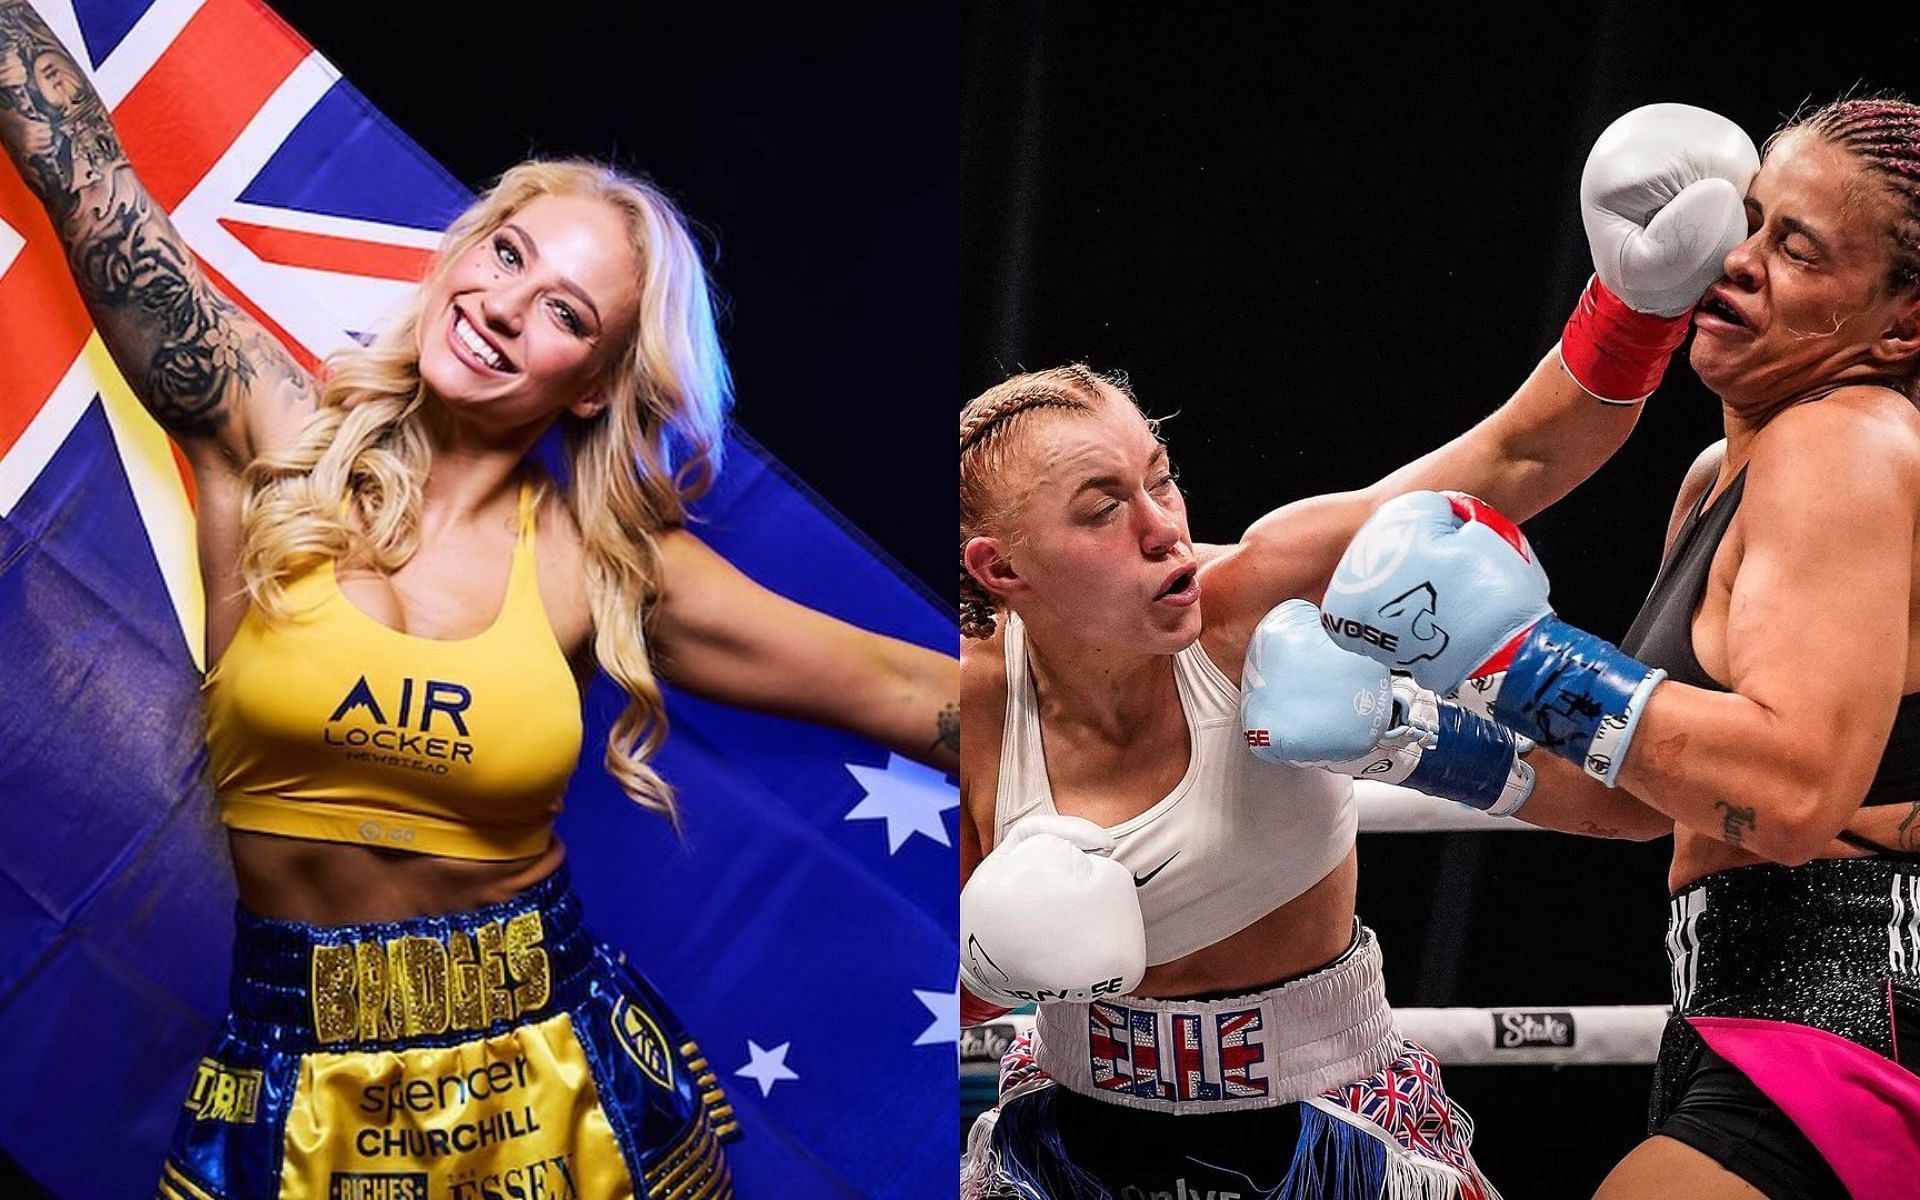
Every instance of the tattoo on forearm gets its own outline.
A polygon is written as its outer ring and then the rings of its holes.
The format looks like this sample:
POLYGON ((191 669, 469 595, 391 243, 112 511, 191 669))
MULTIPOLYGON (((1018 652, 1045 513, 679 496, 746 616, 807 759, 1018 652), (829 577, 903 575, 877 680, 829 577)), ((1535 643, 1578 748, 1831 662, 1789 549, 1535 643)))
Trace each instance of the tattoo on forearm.
POLYGON ((938 734, 933 744, 933 748, 944 748, 956 754, 960 751, 960 711, 957 703, 952 703, 945 706, 938 715, 937 722, 938 734))
POLYGON ((1910 805, 1909 812, 1896 828, 1896 843, 1901 850, 1910 851, 1920 848, 1920 829, 1915 828, 1916 817, 1920 817, 1920 801, 1910 805))
POLYGON ((1757 828, 1756 809, 1751 806, 1743 808, 1734 806, 1724 801, 1716 801, 1714 806, 1722 812, 1722 839, 1734 847, 1743 848, 1745 837, 1757 828))
POLYGON ((1604 827, 1589 819, 1583 819, 1578 822, 1579 830, 1586 835, 1595 837, 1608 838, 1618 838, 1621 834, 1621 830, 1617 828, 1604 827))
MULTIPOLYGON (((122 350, 138 345, 146 363, 122 362, 158 422, 177 434, 208 434, 225 422, 229 391, 254 383, 252 346, 243 346, 241 313, 200 279, 178 234, 135 177, 99 95, 38 15, 18 0, 0 0, 0 138, 61 232, 77 284, 103 326, 120 325, 122 350)), ((275 346, 265 361, 284 356, 275 346)))
POLYGON ((1653 745, 1650 752, 1649 761, 1656 771, 1666 773, 1675 770, 1684 754, 1687 741, 1686 734, 1677 734, 1653 745))

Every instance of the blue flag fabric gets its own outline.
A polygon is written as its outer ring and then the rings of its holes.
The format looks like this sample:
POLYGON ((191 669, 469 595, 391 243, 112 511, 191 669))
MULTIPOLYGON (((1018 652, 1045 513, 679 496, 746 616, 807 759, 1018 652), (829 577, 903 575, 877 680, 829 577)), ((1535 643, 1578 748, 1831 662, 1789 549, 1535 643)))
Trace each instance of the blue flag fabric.
MULTIPOLYGON (((188 1082, 225 1002, 234 890, 208 786, 199 698, 199 608, 180 470, 89 337, 49 232, 9 167, 0 173, 0 474, 0 1068, 16 1101, 0 1104, 0 1149, 68 1200, 149 1195, 188 1082)), ((740 1195, 920 1197, 951 1193, 957 1156, 956 789, 940 774, 848 736, 670 695, 671 737, 659 765, 679 789, 688 822, 685 842, 625 799, 598 766, 606 729, 622 700, 603 678, 590 695, 587 745, 560 825, 590 922, 653 977, 700 1042, 740 1116, 746 1138, 731 1150, 740 1195)), ((38 2, 93 76, 137 165, 208 269, 310 361, 363 332, 392 302, 467 193, 262 7, 250 0, 38 2), (172 126, 188 110, 154 91, 234 73, 228 126, 190 132, 172 126), (195 58, 237 43, 258 49, 252 75, 195 58)), ((699 535, 766 587, 854 622, 952 654, 959 641, 952 617, 747 437, 734 437, 721 483, 699 508, 699 535)))

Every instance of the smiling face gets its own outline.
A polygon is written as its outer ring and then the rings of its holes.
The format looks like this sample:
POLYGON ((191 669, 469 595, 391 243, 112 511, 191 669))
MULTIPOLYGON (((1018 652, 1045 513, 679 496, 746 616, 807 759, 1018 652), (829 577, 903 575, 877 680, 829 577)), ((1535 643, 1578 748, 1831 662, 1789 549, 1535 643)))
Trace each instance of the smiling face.
POLYGON ((1746 204, 1751 235, 1726 257, 1723 279, 1711 288, 1696 311, 1690 361, 1702 381, 1735 410, 1760 413, 1848 382, 1885 382, 1911 370, 1902 364, 1916 301, 1887 288, 1893 201, 1853 153, 1810 130, 1788 132, 1772 149, 1749 188, 1746 204))
POLYGON ((1173 653, 1193 643, 1202 629, 1198 585, 1184 499, 1172 476, 1166 449, 1132 402, 1106 392, 1085 411, 1038 411, 1020 416, 1019 448, 1008 457, 997 485, 1009 499, 993 531, 967 544, 966 564, 985 587, 1035 629, 1096 646, 1131 653, 1173 653))
POLYGON ((530 200, 448 262, 443 272, 426 282, 418 329, 421 377, 429 391, 460 421, 494 433, 544 426, 563 411, 587 418, 607 403, 598 388, 612 355, 625 351, 637 315, 640 266, 624 216, 610 204, 587 197, 551 193, 530 200))

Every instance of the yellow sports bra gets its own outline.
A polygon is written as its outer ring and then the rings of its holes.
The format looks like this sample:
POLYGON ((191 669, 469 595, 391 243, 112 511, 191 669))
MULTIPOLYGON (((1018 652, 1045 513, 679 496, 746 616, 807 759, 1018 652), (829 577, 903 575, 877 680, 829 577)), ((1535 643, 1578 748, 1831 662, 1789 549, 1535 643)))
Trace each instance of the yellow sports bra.
POLYGON ((579 692, 546 616, 535 573, 532 488, 523 481, 519 498, 519 530, 504 605, 491 627, 472 637, 446 640, 402 634, 360 611, 340 592, 332 560, 324 560, 287 584, 290 618, 272 622, 251 606, 227 649, 203 682, 211 765, 224 823, 231 828, 318 840, 362 844, 465 859, 504 860, 543 852, 583 741, 579 692))

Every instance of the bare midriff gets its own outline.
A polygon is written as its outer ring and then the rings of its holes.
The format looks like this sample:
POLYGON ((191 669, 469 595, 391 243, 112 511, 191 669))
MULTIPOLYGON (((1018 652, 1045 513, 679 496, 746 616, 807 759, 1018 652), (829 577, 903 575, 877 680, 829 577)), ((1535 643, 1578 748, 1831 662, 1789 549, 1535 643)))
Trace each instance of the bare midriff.
POLYGON ((251 912, 262 917, 320 925, 335 925, 397 920, 457 912, 508 899, 550 875, 564 860, 564 849, 557 838, 539 855, 504 861, 477 861, 235 830, 228 831, 240 901, 251 912))

